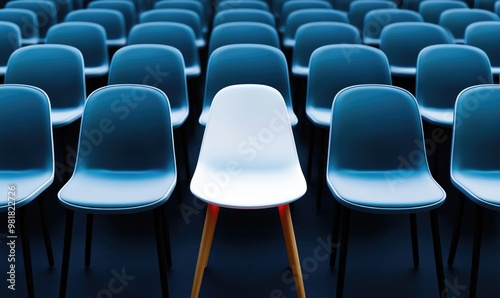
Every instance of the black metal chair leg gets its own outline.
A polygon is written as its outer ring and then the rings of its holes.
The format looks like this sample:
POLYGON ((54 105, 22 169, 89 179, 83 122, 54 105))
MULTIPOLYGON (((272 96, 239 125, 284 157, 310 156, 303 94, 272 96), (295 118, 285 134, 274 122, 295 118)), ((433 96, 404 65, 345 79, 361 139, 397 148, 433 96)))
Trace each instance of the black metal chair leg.
POLYGON ((185 170, 186 179, 186 183, 189 183, 190 177, 191 179, 191 174, 190 167, 188 143, 187 136, 188 130, 187 130, 185 125, 183 125, 180 132, 182 140, 181 140, 184 158, 185 170))
POLYGON ((445 280, 442 256, 439 230, 439 226, 437 212, 435 209, 430 211, 430 214, 433 242, 435 259, 437 276, 438 280, 439 296, 441 298, 446 298, 446 289, 445 280))
POLYGON ((25 219, 25 211, 26 207, 17 209, 20 219, 21 237, 25 271, 27 287, 28 297, 32 298, 35 297, 33 277, 31 257, 31 252, 29 236, 28 228, 25 219))
POLYGON ((477 205, 476 208, 475 231, 474 232, 473 248, 471 270, 470 285, 470 289, 469 298, 476 298, 478 276, 481 246, 483 225, 484 209, 482 206, 477 205))
POLYGON ((317 196, 316 205, 317 209, 320 209, 321 207, 323 188, 325 183, 324 182, 326 179, 326 168, 327 152, 328 150, 327 145, 328 147, 327 140, 327 134, 324 129, 320 129, 320 141, 321 145, 319 155, 320 153, 320 163, 318 171, 318 176, 317 196))
POLYGON ((53 251, 50 234, 45 214, 45 197, 43 194, 38 197, 39 209, 43 234, 45 245, 47 257, 48 259, 49 267, 54 267, 54 260, 53 251))
POLYGON ((343 207, 335 200, 334 206, 335 210, 334 209, 333 227, 332 231, 330 249, 331 249, 330 254, 330 267, 334 269, 336 261, 337 249, 340 244, 338 240, 339 240, 340 225, 341 222, 342 212, 343 207))
POLYGON ((306 175, 307 181, 311 181, 312 177, 312 171, 314 151, 314 139, 315 133, 317 129, 315 125, 313 124, 312 123, 309 138, 308 158, 307 163, 307 171, 306 175))
POLYGON ((449 266, 453 266, 454 261, 459 241, 460 233, 463 217, 464 207, 464 203, 465 201, 462 194, 459 197, 459 201, 458 212, 453 232, 452 237, 448 259, 448 264, 449 266))
POLYGON ((60 285, 59 298, 63 298, 66 297, 66 292, 68 276, 69 267, 70 253, 73 227, 74 211, 67 209, 66 212, 66 216, 65 233, 64 237, 63 256, 61 272, 61 278, 60 285))
POLYGON ((414 267, 417 268, 419 267, 419 256, 418 239, 417 224, 416 219, 416 215, 417 214, 414 213, 410 214, 410 221, 411 235, 412 245, 413 259, 414 267))
POLYGON ((88 268, 90 267, 91 255, 92 238, 93 228, 93 214, 89 213, 87 213, 86 218, 86 228, 85 249, 85 258, 84 263, 85 261, 85 267, 88 268))
POLYGON ((162 206, 163 211, 161 215, 161 222, 163 230, 164 248, 165 250, 166 262, 169 269, 172 265, 171 247, 170 240, 169 226, 168 219, 166 204, 163 204, 163 208, 162 206))
POLYGON ((162 221, 162 211, 160 206, 154 210, 155 226, 156 241, 157 247, 157 251, 159 266, 160 279, 162 291, 162 298, 168 298, 169 296, 168 285, 168 281, 166 272, 167 268, 166 265, 165 250, 164 233, 162 221))
POLYGON ((340 254, 338 274, 337 278, 337 282, 336 297, 341 298, 343 297, 344 284, 345 276, 346 265, 349 233, 350 209, 342 207, 342 226, 341 239, 340 254))

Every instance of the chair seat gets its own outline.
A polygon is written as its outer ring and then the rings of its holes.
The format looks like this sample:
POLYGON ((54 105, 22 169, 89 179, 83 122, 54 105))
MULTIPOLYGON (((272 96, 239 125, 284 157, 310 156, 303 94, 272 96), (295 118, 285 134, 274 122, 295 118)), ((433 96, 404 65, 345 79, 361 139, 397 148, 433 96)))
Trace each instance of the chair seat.
POLYGON ((452 173, 453 178, 452 180, 453 184, 469 197, 471 200, 484 207, 500 211, 500 171, 490 171, 468 170, 460 170, 452 173))
POLYGON ((93 67, 85 67, 84 71, 86 77, 94 77, 103 76, 107 74, 109 70, 109 65, 105 65, 93 67))
POLYGON ((421 106, 419 107, 423 118, 428 121, 434 124, 452 126, 453 124, 453 115, 454 111, 453 108, 438 108, 440 109, 421 106))
POLYGON ((80 107, 62 109, 52 108, 51 114, 53 127, 57 127, 66 125, 72 122, 81 117, 82 114, 84 109, 84 106, 78 106, 80 107))
POLYGON ((127 38, 125 37, 121 37, 123 38, 112 39, 108 39, 106 43, 109 46, 119 46, 117 47, 125 46, 127 43, 127 38))
POLYGON ((414 77, 416 74, 416 67, 412 67, 396 66, 390 66, 391 73, 395 75, 406 76, 410 76, 414 77))
POLYGON ((119 171, 97 170, 91 172, 86 170, 85 172, 77 172, 61 190, 59 194, 60 201, 68 208, 76 210, 87 209, 88 212, 97 213, 101 212, 112 213, 129 213, 143 211, 155 208, 165 202, 169 197, 173 190, 176 180, 176 174, 173 172, 157 171, 119 171))
POLYGON ((34 170, 21 170, 17 171, 0 171, 0 184, 6 193, 0 198, 0 212, 3 212, 8 206, 7 192, 9 186, 14 185, 16 186, 16 192, 14 197, 16 198, 16 207, 19 208, 30 202, 46 189, 46 187, 52 183, 54 177, 52 171, 34 170))
POLYGON ((422 170, 402 170, 378 171, 365 171, 343 170, 329 171, 328 178, 329 187, 333 191, 343 204, 352 209, 366 212, 371 210, 378 213, 404 213, 405 211, 414 212, 416 210, 425 211, 436 207, 443 203, 446 195, 442 189, 431 177, 428 172, 419 172, 422 170), (335 181, 335 188, 330 184, 335 181))
POLYGON ((186 65, 185 69, 185 73, 187 78, 198 77, 201 73, 201 67, 198 65, 192 65, 190 66, 186 65))
POLYGON ((189 114, 189 109, 185 107, 181 108, 177 108, 179 109, 172 108, 171 111, 171 119, 173 127, 174 128, 176 128, 180 126, 184 123, 187 118, 189 114))
POLYGON ((320 126, 327 128, 330 126, 331 118, 331 109, 326 108, 322 108, 310 106, 306 106, 306 113, 308 117, 315 125, 320 126))
POLYGON ((292 73, 297 76, 300 76, 307 77, 309 73, 309 67, 307 66, 293 65, 292 68, 292 73))
MULTIPOLYGON (((199 118, 199 123, 203 125, 206 125, 207 122, 209 117, 210 111, 210 107, 203 107, 202 113, 199 118)), ((291 125, 294 126, 298 123, 298 118, 295 114, 293 110, 294 109, 287 108, 289 120, 291 125)))

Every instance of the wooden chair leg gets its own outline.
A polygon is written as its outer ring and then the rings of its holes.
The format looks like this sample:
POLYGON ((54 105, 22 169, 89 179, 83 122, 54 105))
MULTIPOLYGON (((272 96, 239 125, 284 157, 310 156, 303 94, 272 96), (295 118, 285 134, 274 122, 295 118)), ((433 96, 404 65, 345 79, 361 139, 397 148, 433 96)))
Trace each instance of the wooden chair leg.
POLYGON ((89 213, 87 213, 86 218, 86 228, 85 249, 85 267, 88 268, 90 267, 91 253, 92 240, 93 224, 93 214, 89 213))
POLYGON ((416 215, 417 214, 414 213, 410 214, 410 223, 411 235, 412 245, 413 259, 414 267, 417 268, 419 267, 419 256, 418 239, 417 224, 416 219, 416 215))
POLYGON ((199 252, 195 273, 191 295, 191 298, 196 298, 198 297, 205 268, 208 262, 209 255, 214 233, 219 210, 219 207, 214 205, 207 205, 207 211, 203 231, 199 252))
POLYGON ((298 298, 306 298, 302 275, 299 256, 298 253, 293 226, 290 211, 288 203, 287 205, 283 205, 278 208, 279 210, 286 246, 289 259, 290 266, 294 277, 298 298))
POLYGON ((475 227, 473 244, 472 263, 471 268, 470 287, 469 298, 476 298, 478 276, 481 246, 483 225, 484 209, 482 206, 476 205, 476 212, 475 227))

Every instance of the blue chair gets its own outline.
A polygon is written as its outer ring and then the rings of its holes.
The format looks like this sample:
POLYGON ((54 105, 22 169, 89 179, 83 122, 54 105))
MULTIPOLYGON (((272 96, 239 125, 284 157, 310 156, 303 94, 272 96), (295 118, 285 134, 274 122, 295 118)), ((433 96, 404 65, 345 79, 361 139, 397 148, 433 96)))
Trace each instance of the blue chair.
POLYGON ((494 11, 495 7, 495 4, 497 0, 473 0, 473 7, 478 9, 482 9, 490 11, 494 11))
POLYGON ((125 24, 125 19, 123 14, 113 9, 88 8, 86 9, 82 9, 69 12, 65 18, 65 22, 92 22, 100 25, 106 30, 107 42, 108 47, 120 47, 125 45, 127 41, 127 36, 125 24))
POLYGON ((18 49, 11 56, 8 63, 5 79, 5 84, 24 84, 38 87, 44 91, 50 99, 51 107, 51 117, 53 127, 59 127, 68 125, 81 117, 86 96, 85 87, 84 64, 84 60, 80 51, 73 47, 65 45, 47 44, 42 45, 34 45, 18 49))
POLYGON ((270 8, 268 3, 264 1, 256 0, 226 0, 224 1, 219 1, 217 4, 216 11, 217 13, 224 10, 233 9, 258 9, 270 12, 270 8))
POLYGON ((112 9, 121 12, 124 17, 125 27, 127 34, 129 33, 131 28, 136 24, 137 20, 137 12, 135 7, 132 1, 124 0, 108 0, 104 1, 93 1, 88 4, 87 8, 96 9, 112 9))
POLYGON ((307 77, 309 73, 309 62, 311 54, 318 48, 325 45, 334 44, 361 44, 361 38, 357 28, 349 24, 334 22, 313 22, 300 26, 296 33, 292 59, 292 73, 296 76, 307 77))
POLYGON ((296 0, 292 1, 288 1, 283 4, 279 20, 280 20, 279 32, 284 33, 286 24, 288 17, 292 12, 303 9, 320 8, 329 9, 333 9, 331 3, 323 0, 296 0))
POLYGON ((175 22, 187 25, 192 29, 196 37, 196 45, 200 48, 205 47, 206 43, 205 37, 203 36, 201 20, 198 14, 190 10, 184 9, 175 9, 156 9, 144 12, 140 15, 139 20, 140 23, 155 22, 175 22))
POLYGON ((201 22, 202 31, 205 35, 208 31, 208 15, 206 11, 203 3, 197 0, 164 0, 154 3, 154 9, 186 9, 194 12, 199 15, 201 22))
POLYGON ((282 42, 284 48, 293 48, 295 45, 295 36, 297 31, 299 27, 305 24, 313 22, 334 22, 349 23, 348 18, 346 13, 337 10, 329 9, 301 9, 303 10, 296 11, 290 14, 287 20, 285 30, 283 35, 282 42))
POLYGON ((5 7, 8 8, 27 9, 33 11, 37 16, 37 21, 39 33, 40 42, 44 42, 46 34, 49 28, 53 25, 57 23, 57 10, 56 6, 53 2, 36 0, 32 1, 26 0, 21 1, 9 1, 5 7))
POLYGON ((264 209, 278 207, 283 230, 289 263, 295 283, 298 298, 306 297, 289 205, 304 195, 307 187, 300 165, 290 123, 286 115, 288 109, 280 92, 269 86, 243 84, 225 87, 218 92, 213 100, 211 111, 204 133, 197 165, 190 185, 191 193, 208 204, 206 216, 191 295, 198 298, 204 271, 208 263, 210 250, 220 208, 243 209, 264 209), (271 141, 266 136, 260 147, 264 149, 258 152, 245 141, 249 136, 260 136, 262 135, 272 136, 271 141), (214 180, 214 173, 221 173, 225 182, 220 183, 219 178, 214 180))
MULTIPOLYGON (((307 177, 311 179, 312 166, 316 131, 323 133, 319 138, 320 142, 319 160, 320 160, 319 177, 323 177, 326 154, 326 131, 329 127, 331 122, 331 108, 332 102, 337 93, 348 86, 363 84, 382 84, 391 85, 392 81, 389 64, 386 56, 381 50, 365 45, 329 45, 318 48, 312 53, 309 64, 309 73, 305 108, 308 119, 313 123, 312 130, 309 134, 309 143, 307 177)), ((317 194, 317 208, 321 208, 322 188, 323 184, 320 179, 317 194)))
POLYGON ((238 84, 259 84, 271 86, 280 92, 285 101, 288 111, 288 115, 291 125, 296 125, 298 120, 293 110, 287 61, 283 53, 278 49, 271 46, 255 44, 236 44, 221 47, 215 50, 210 56, 208 61, 204 94, 202 112, 199 118, 199 123, 204 126, 208 120, 210 112, 210 107, 215 96, 220 90, 228 86, 238 84))
POLYGON ((362 1, 354 1, 350 3, 349 10, 349 20, 351 24, 355 26, 362 32, 364 25, 364 18, 366 14, 370 11, 377 9, 393 9, 397 8, 396 3, 392 1, 382 0, 366 0, 362 1))
POLYGON ((430 1, 422 1, 419 6, 418 12, 421 14, 425 22, 431 22, 429 23, 439 24, 439 19, 442 13, 443 12, 449 9, 462 8, 468 8, 467 4, 463 1, 449 0, 434 0, 430 1))
POLYGON ((376 9, 369 12, 365 15, 363 31, 363 43, 369 45, 376 46, 380 46, 380 35, 383 31, 384 27, 390 24, 401 22, 423 22, 422 16, 418 13, 414 11, 410 10, 402 9, 376 9))
POLYGON ((498 33, 500 29, 500 22, 490 21, 485 22, 477 22, 470 25, 466 28, 464 39, 464 43, 467 45, 474 46, 483 50, 487 54, 490 61, 492 73, 495 75, 500 75, 500 36, 498 33))
POLYGON ((453 111, 456 99, 459 93, 466 88, 475 85, 492 83, 492 76, 490 63, 488 57, 485 52, 475 47, 464 45, 433 45, 425 48, 420 52, 417 61, 416 84, 416 97, 420 107, 422 116, 425 120, 436 125, 451 127, 453 124, 453 111))
POLYGON ((92 132, 92 137, 84 133, 80 133, 78 153, 74 172, 71 178, 58 193, 59 201, 66 209, 65 232, 59 297, 65 297, 68 278, 70 254, 74 215, 75 211, 86 213, 87 223, 85 254, 85 267, 90 267, 93 218, 93 214, 126 214, 154 210, 157 251, 159 263, 159 272, 163 297, 168 297, 168 284, 166 268, 171 265, 170 246, 168 238, 168 220, 163 219, 162 205, 169 199, 176 184, 177 175, 170 109, 167 96, 157 88, 143 85, 114 85, 101 88, 91 94, 86 103, 81 126, 81 132, 92 132), (121 102, 125 95, 136 105, 133 109, 121 102), (120 108, 118 112, 111 107, 120 108))
POLYGON ((409 214, 412 238, 413 262, 415 267, 419 266, 418 244, 416 220, 416 213, 429 211, 430 215, 439 293, 439 297, 446 296, 446 289, 441 250, 437 213, 436 209, 444 203, 446 195, 444 191, 431 175, 427 161, 422 124, 417 102, 410 92, 398 87, 383 85, 363 85, 349 87, 338 93, 333 101, 326 177, 327 183, 336 201, 335 221, 331 241, 332 246, 331 261, 336 259, 336 246, 340 245, 340 252, 336 296, 340 298, 343 294, 348 245, 350 217, 351 210, 370 213, 397 214, 409 214), (420 158, 409 166, 402 166, 401 157, 411 156, 417 151, 420 158), (342 214, 341 226, 337 223, 340 215, 339 210, 342 214), (341 228, 340 244, 336 242, 341 228))
POLYGON ((21 41, 22 45, 29 45, 38 44, 40 40, 39 37, 38 22, 37 15, 32 11, 27 9, 13 8, 4 8, 0 10, 0 21, 4 21, 13 23, 17 25, 20 29, 22 38, 21 41))
MULTIPOLYGON (((36 199, 39 203, 40 215, 40 221, 44 237, 48 260, 50 268, 54 266, 53 252, 48 228, 44 211, 44 192, 53 182, 55 173, 54 152, 49 100, 46 94, 38 88, 25 85, 0 85, 0 137, 3 141, 0 147, 0 183, 5 192, 0 201, 0 213, 6 213, 9 221, 14 218, 14 231, 16 235, 21 231, 20 241, 22 245, 22 252, 26 282, 27 297, 35 297, 33 278, 30 243, 27 209, 30 203, 36 199)), ((23 297, 25 289, 15 288, 23 297)), ((6 273, 10 269, 5 266, 6 273)), ((16 266, 15 271, 19 272, 16 266)))
POLYGON ((64 21, 67 14, 75 9, 78 9, 73 7, 73 0, 48 0, 46 1, 51 1, 56 6, 57 16, 57 22, 59 23, 64 21))
POLYGON ((22 40, 21 32, 18 26, 12 22, 0 21, 0 76, 4 76, 6 71, 8 60, 13 52, 21 47, 21 38, 22 40))
POLYGON ((215 15, 212 24, 213 28, 221 24, 235 22, 239 22, 243 21, 248 22, 258 22, 266 24, 275 27, 275 20, 273 16, 270 12, 259 9, 228 9, 219 12, 215 15))
MULTIPOLYGON (((500 137, 498 128, 500 108, 498 97, 500 93, 500 85, 483 85, 466 88, 458 95, 454 111, 455 118, 453 133, 450 174, 452 183, 460 192, 459 210, 450 248, 448 263, 452 267, 457 249, 464 208, 464 196, 472 201, 475 206, 474 230, 471 271, 469 287, 469 297, 476 297, 481 245, 484 219, 483 214, 485 209, 496 211, 500 210, 499 186, 500 172, 498 152, 500 148, 500 137)), ((485 295, 484 290, 482 295, 477 294, 477 298, 485 295)))
POLYGON ((498 15, 500 16, 500 1, 499 3, 495 2, 494 9, 493 11, 498 15))
POLYGON ((200 77, 201 71, 201 66, 198 48, 195 40, 196 38, 194 33, 190 27, 183 24, 172 22, 152 22, 148 23, 140 24, 134 26, 129 35, 128 45, 141 44, 160 44, 172 46, 178 49, 183 55, 185 66, 185 73, 188 78, 200 77))
POLYGON ((280 49, 280 42, 278 34, 275 28, 263 23, 253 22, 233 22, 216 26, 213 30, 210 37, 208 54, 210 55, 215 49, 225 45, 247 43, 269 45, 280 49))
POLYGON ((443 12, 440 17, 439 25, 445 28, 450 31, 453 36, 455 43, 464 43, 464 37, 467 26, 473 23, 483 21, 499 21, 500 19, 496 14, 490 11, 479 9, 462 9, 459 8, 455 9, 449 9, 443 12))

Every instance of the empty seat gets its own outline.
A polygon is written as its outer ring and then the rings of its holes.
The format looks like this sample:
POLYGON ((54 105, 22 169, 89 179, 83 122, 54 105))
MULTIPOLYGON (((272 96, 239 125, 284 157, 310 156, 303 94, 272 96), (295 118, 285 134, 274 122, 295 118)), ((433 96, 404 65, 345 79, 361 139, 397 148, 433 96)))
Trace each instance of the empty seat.
POLYGON ((380 35, 385 26, 393 23, 402 22, 423 22, 421 15, 415 11, 402 9, 377 9, 369 12, 365 15, 363 33, 363 42, 368 45, 379 46, 380 44, 380 35))
POLYGON ((15 23, 3 21, 0 21, 0 76, 4 76, 6 71, 7 65, 8 60, 14 51, 21 47, 21 32, 19 28, 15 23))
POLYGON ((279 30, 282 34, 284 32, 286 24, 288 17, 292 12, 303 9, 320 8, 333 9, 332 5, 329 2, 321 0, 295 0, 293 1, 288 1, 283 4, 279 20, 280 20, 279 30))
POLYGON ((38 0, 34 1, 25 0, 23 1, 10 1, 6 4, 5 8, 14 8, 27 9, 33 11, 37 15, 38 23, 38 28, 39 32, 40 42, 44 42, 45 38, 47 32, 50 27, 58 22, 57 17, 57 10, 56 6, 53 2, 47 1, 42 1, 38 0))
POLYGON ((431 22, 429 23, 439 24, 439 19, 442 13, 443 12, 449 9, 460 8, 468 8, 467 4, 463 1, 449 0, 434 0, 430 1, 424 1, 420 3, 418 12, 421 14, 425 22, 431 22))
POLYGON ((173 8, 190 10, 198 14, 201 20, 202 30, 204 33, 208 32, 208 15, 202 2, 195 0, 162 0, 164 1, 159 1, 154 4, 154 9, 168 9, 173 8))
POLYGON ((474 46, 483 50, 488 56, 491 65, 492 73, 496 75, 500 75, 500 22, 492 21, 486 21, 484 22, 477 22, 470 25, 466 28, 464 42, 468 45, 474 46))
POLYGON ((271 11, 268 3, 264 1, 256 0, 226 0, 224 1, 220 1, 217 3, 216 12, 218 12, 229 9, 259 9, 267 11, 271 11))
POLYGON ((17 25, 20 29, 22 38, 21 41, 22 45, 30 45, 39 43, 40 39, 39 38, 38 22, 37 15, 32 11, 27 9, 15 8, 5 8, 0 10, 0 21, 4 21, 13 23, 17 25))
POLYGON ((87 8, 100 9, 112 9, 121 12, 124 17, 126 31, 128 35, 128 33, 137 20, 137 13, 133 2, 125 0, 108 0, 104 1, 93 1, 88 4, 87 8))
POLYGON ((357 27, 362 33, 364 22, 364 18, 366 14, 370 11, 377 9, 382 9, 397 8, 397 4, 392 1, 382 0, 366 0, 362 1, 354 1, 350 4, 349 11, 349 19, 350 23, 357 27))
POLYGON ((443 12, 440 17, 439 25, 445 28, 450 31, 453 36, 455 43, 464 43, 464 37, 467 26, 473 23, 481 21, 499 21, 500 19, 496 14, 490 11, 479 9, 468 9, 464 8, 462 9, 459 8, 455 9, 450 9, 443 12))

